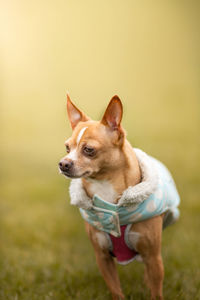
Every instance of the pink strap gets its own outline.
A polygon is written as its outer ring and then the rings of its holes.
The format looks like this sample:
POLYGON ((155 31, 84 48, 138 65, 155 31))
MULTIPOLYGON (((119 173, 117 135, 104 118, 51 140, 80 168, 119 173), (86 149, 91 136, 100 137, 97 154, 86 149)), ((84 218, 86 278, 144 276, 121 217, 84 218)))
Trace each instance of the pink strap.
POLYGON ((122 225, 121 227, 120 225, 121 231, 121 236, 119 237, 114 237, 113 235, 109 235, 112 242, 113 249, 112 252, 117 259, 118 263, 125 264, 134 259, 134 258, 138 253, 134 250, 130 249, 127 245, 125 241, 125 232, 127 225, 122 225))

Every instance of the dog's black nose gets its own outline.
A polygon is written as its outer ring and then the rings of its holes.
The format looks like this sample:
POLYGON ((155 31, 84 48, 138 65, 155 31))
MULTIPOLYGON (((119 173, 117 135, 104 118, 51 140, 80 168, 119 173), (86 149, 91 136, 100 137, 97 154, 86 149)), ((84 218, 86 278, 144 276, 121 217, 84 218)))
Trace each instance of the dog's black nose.
POLYGON ((60 161, 59 164, 60 169, 65 172, 65 171, 68 172, 71 170, 74 164, 73 161, 69 160, 64 160, 64 159, 60 161))

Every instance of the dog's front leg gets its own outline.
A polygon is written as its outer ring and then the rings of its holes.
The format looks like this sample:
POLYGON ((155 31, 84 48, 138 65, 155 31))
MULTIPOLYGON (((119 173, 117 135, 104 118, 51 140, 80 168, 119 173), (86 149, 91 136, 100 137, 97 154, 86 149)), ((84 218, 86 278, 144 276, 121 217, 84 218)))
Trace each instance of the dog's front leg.
POLYGON ((161 255, 154 255, 156 256, 148 257, 145 262, 145 263, 147 284, 150 290, 151 294, 151 299, 153 300, 157 300, 155 299, 161 300, 163 299, 162 290, 163 281, 164 273, 162 259, 161 255))
POLYGON ((111 292, 113 300, 117 300, 124 299, 124 296, 121 289, 120 282, 114 260, 110 254, 108 249, 102 245, 100 246, 98 242, 98 235, 100 232, 93 227, 87 223, 86 224, 86 229, 90 239, 94 248, 97 264, 102 275, 108 287, 111 292))
POLYGON ((129 235, 129 240, 132 244, 133 248, 139 252, 142 257, 143 261, 145 265, 145 280, 149 289, 151 293, 151 300, 163 300, 162 290, 164 271, 162 259, 161 254, 161 240, 162 232, 163 216, 156 216, 156 217, 146 220, 142 222, 136 223, 132 225, 130 234, 129 235))
POLYGON ((110 290, 112 295, 112 299, 115 300, 124 299, 124 298, 120 285, 119 277, 118 276, 115 263, 114 260, 108 252, 107 253, 102 251, 101 252, 96 249, 95 248, 95 253, 98 266, 105 281, 107 285, 110 290))

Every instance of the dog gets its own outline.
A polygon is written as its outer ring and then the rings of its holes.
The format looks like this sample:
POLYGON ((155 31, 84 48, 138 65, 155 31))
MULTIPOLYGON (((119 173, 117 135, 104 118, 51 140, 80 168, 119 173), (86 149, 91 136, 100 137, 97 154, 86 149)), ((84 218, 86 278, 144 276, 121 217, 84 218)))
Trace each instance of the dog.
POLYGON ((72 129, 72 135, 65 143, 67 155, 59 161, 59 170, 66 177, 72 179, 70 188, 71 204, 78 205, 81 214, 85 221, 86 230, 94 248, 97 264, 106 284, 110 291, 113 299, 124 299, 116 267, 115 260, 123 265, 135 259, 143 261, 145 268, 144 279, 150 291, 151 299, 163 299, 162 285, 163 286, 164 271, 161 253, 161 241, 163 228, 175 222, 179 215, 178 206, 180 199, 171 175, 163 164, 138 149, 133 148, 126 138, 126 134, 121 124, 123 108, 120 98, 116 95, 111 99, 101 121, 92 120, 74 105, 67 94, 67 110, 72 129))

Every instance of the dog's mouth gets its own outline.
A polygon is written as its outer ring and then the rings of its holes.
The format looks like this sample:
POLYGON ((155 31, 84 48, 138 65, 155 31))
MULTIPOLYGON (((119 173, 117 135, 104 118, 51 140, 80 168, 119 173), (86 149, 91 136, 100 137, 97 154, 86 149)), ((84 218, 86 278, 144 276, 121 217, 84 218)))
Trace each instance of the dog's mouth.
POLYGON ((82 174, 80 175, 74 174, 64 171, 62 171, 59 167, 59 173, 63 175, 68 178, 72 179, 84 177, 88 177, 91 173, 90 171, 86 171, 82 174))

